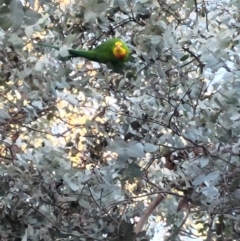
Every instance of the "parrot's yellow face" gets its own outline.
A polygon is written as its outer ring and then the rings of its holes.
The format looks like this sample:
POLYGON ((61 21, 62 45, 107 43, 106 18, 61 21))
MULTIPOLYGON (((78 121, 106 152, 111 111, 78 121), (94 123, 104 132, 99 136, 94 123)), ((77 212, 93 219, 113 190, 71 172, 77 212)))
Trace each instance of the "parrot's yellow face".
POLYGON ((121 59, 125 57, 126 55, 126 51, 123 47, 123 44, 121 42, 117 41, 115 44, 114 49, 113 47, 113 52, 114 56, 118 59, 121 59))

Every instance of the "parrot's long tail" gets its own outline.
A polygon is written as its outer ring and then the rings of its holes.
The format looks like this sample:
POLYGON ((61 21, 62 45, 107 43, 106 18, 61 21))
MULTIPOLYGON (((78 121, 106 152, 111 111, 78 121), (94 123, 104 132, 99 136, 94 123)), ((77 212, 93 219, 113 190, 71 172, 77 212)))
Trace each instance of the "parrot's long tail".
MULTIPOLYGON (((68 51, 69 53, 69 57, 82 57, 92 61, 97 61, 98 63, 98 54, 96 53, 92 50, 78 50, 70 49, 68 51)), ((49 45, 51 44, 41 43, 41 42, 37 44, 37 45, 45 47, 52 48, 58 50, 61 48, 59 46, 49 45)))
POLYGON ((51 45, 39 42, 38 44, 37 42, 37 45, 51 48, 58 50, 61 48, 58 46, 51 45))
POLYGON ((79 50, 69 49, 68 51, 71 57, 82 57, 92 61, 98 61, 97 55, 98 54, 94 53, 94 51, 90 50, 91 51, 87 50, 79 50))

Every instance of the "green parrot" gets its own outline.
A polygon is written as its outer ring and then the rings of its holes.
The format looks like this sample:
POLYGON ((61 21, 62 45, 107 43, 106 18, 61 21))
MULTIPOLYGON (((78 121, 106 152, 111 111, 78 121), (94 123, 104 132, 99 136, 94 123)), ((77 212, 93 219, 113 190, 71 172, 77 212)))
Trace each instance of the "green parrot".
MULTIPOLYGON (((130 53, 129 49, 125 43, 120 39, 116 38, 112 38, 107 40, 95 48, 91 50, 84 50, 82 49, 78 50, 72 49, 68 49, 69 54, 68 59, 74 57, 82 57, 89 60, 100 63, 108 64, 109 63, 115 66, 123 65, 125 62, 129 61, 129 53, 130 53)), ((43 43, 38 43, 37 45, 41 46, 48 47, 58 50, 60 49, 60 47, 43 43)))

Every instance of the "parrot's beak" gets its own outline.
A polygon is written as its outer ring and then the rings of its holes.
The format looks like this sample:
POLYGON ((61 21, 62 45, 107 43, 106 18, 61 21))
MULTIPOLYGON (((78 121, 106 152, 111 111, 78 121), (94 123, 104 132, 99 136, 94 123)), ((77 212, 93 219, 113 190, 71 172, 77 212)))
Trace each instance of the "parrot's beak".
POLYGON ((119 50, 122 48, 122 44, 123 43, 120 42, 116 43, 116 47, 118 51, 119 50))
POLYGON ((115 56, 120 59, 120 58, 124 58, 126 53, 126 51, 123 47, 122 45, 124 45, 120 42, 116 42, 115 44, 114 53, 115 51, 115 56))

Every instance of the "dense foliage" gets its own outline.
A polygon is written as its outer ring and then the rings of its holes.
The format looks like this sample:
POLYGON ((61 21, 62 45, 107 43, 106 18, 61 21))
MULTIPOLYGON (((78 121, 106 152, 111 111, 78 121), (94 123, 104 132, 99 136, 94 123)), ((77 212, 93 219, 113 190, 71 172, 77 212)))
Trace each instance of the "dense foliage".
POLYGON ((240 43, 240 4, 238 0, 219 1, 103 0, 85 0, 68 2, 0 0, 0 119, 1 157, 0 170, 0 236, 2 240, 106 240, 117 241, 148 240, 154 236, 161 241, 161 235, 167 240, 184 240, 188 237, 204 240, 240 240, 240 171, 239 140, 240 130, 240 43), (58 59, 59 52, 34 45, 39 41, 62 46, 90 49, 105 39, 118 37, 124 40, 131 50, 131 60, 122 71, 114 71, 106 65, 101 65, 79 58, 64 62, 58 59), (143 229, 149 232, 134 233, 134 223, 156 196, 161 199, 152 214, 150 227, 146 224, 143 229), (160 222, 164 227, 164 233, 158 234, 154 228, 160 222))

